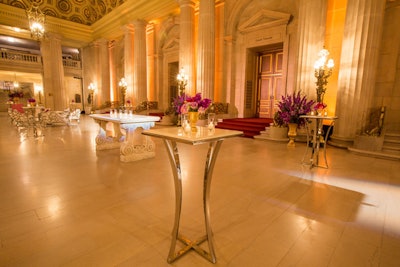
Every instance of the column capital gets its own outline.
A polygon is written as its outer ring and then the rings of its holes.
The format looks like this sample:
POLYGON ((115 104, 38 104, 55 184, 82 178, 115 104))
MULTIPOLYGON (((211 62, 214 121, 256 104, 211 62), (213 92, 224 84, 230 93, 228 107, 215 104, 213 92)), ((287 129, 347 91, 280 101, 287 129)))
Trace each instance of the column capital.
POLYGON ((145 27, 148 23, 147 21, 139 19, 138 19, 136 20, 135 20, 131 22, 135 28, 138 27, 145 27))
POLYGON ((121 28, 125 34, 129 33, 133 33, 134 31, 134 25, 131 23, 127 24, 126 24, 122 26, 121 27, 121 28))
POLYGON ((179 4, 180 8, 187 6, 189 6, 193 8, 197 5, 195 4, 199 1, 191 0, 177 0, 178 4, 179 4))

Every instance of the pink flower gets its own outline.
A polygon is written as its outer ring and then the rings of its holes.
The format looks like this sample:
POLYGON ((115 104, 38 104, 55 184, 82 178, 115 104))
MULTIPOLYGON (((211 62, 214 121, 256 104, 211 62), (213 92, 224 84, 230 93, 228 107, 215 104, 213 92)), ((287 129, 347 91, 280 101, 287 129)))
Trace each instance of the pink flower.
POLYGON ((323 109, 327 107, 327 105, 325 103, 320 102, 316 103, 316 105, 314 106, 314 110, 323 109))

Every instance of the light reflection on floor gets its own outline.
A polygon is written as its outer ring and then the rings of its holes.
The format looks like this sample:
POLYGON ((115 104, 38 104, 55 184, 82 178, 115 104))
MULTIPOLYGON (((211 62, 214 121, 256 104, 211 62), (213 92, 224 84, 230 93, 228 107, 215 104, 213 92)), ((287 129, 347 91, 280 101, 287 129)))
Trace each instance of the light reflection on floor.
MULTIPOLYGON (((347 150, 327 147, 329 169, 313 168, 301 164, 306 144, 298 143, 294 149, 287 149, 286 144, 242 138, 235 138, 224 141, 215 165, 211 194, 211 218, 218 264, 212 265, 194 253, 189 253, 171 266, 399 266, 400 244, 400 165, 398 161, 369 158, 351 154, 347 150)), ((138 162, 122 163, 119 159, 119 150, 96 151, 95 139, 100 127, 84 114, 79 125, 51 127, 44 129, 44 137, 37 139, 25 135, 22 140, 15 129, 8 121, 7 114, 0 114, 0 266, 170 266, 166 261, 171 238, 175 204, 172 174, 163 142, 155 138, 156 158, 138 162)), ((182 234, 195 237, 203 234, 202 201, 202 178, 207 147, 183 145, 178 147, 181 154, 183 189, 182 234)))

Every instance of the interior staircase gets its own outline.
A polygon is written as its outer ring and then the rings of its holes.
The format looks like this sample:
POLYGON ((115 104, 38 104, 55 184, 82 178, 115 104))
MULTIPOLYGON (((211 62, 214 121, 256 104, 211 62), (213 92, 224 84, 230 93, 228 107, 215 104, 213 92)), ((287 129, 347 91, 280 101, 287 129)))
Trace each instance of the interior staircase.
POLYGON ((270 123, 274 122, 273 121, 273 119, 265 118, 236 118, 232 119, 223 119, 223 121, 217 123, 216 128, 242 131, 244 132, 243 137, 252 138, 257 135, 261 135, 260 134, 261 131, 265 131, 265 128, 270 126, 270 123))
POLYGON ((391 154, 398 159, 400 159, 400 133, 388 132, 386 133, 385 133, 383 145, 382 150, 383 152, 391 154))

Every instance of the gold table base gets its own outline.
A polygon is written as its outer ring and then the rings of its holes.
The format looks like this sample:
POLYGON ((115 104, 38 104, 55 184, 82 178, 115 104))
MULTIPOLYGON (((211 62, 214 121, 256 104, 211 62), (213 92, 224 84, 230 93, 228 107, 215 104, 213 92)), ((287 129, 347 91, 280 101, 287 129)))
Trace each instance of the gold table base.
POLYGON ((182 204, 182 177, 180 163, 179 154, 176 142, 172 140, 168 140, 164 139, 164 143, 167 148, 169 158, 173 172, 175 188, 176 203, 175 212, 175 220, 172 235, 172 239, 169 253, 167 261, 171 263, 192 250, 193 250, 212 263, 216 263, 216 259, 213 241, 213 236, 209 219, 210 218, 209 201, 211 178, 217 156, 223 140, 221 140, 210 142, 209 145, 205 167, 203 189, 203 203, 205 223, 206 231, 206 235, 196 240, 191 240, 179 233, 179 227, 182 204), (176 251, 176 242, 179 241, 186 245, 186 246, 178 251, 176 251), (207 241, 209 252, 206 251, 198 246, 207 241))

